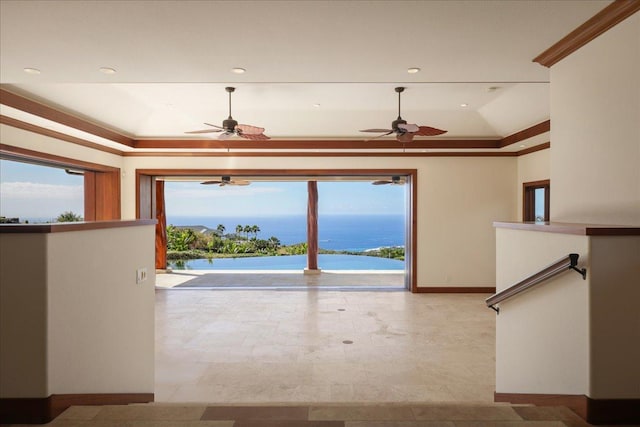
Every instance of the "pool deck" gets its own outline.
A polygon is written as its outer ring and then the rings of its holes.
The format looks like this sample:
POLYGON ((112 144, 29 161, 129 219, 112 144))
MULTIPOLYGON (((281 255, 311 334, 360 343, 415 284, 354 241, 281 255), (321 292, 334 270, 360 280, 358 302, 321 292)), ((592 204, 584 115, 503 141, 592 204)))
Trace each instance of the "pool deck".
POLYGON ((305 274, 300 270, 174 270, 166 273, 160 271, 156 275, 156 288, 161 289, 187 289, 191 288, 222 289, 236 288, 241 289, 282 289, 287 290, 318 289, 341 289, 346 288, 369 289, 404 289, 404 271, 390 270, 324 270, 317 274, 305 274))

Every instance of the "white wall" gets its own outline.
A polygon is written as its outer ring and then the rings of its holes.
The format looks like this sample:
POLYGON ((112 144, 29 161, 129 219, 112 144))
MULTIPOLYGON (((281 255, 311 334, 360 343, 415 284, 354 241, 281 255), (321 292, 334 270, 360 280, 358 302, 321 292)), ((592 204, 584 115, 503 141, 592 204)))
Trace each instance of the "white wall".
MULTIPOLYGON (((500 303, 500 313, 496 319, 496 392, 503 393, 587 395, 589 390, 589 282, 584 280, 578 273, 568 271, 522 294, 500 303)), ((496 232, 497 242, 497 291, 503 290, 571 253, 579 253, 579 266, 589 268, 589 237, 583 236, 516 230, 497 228, 496 232)))
POLYGON ((551 151, 551 219, 555 221, 614 224, 640 225, 640 77, 640 14, 636 13, 558 63, 551 68, 551 136, 553 147, 551 151))
MULTIPOLYGON (((518 180, 517 178, 517 219, 522 221, 523 213, 523 183, 550 179, 550 149, 547 149, 517 157, 518 180)), ((553 185, 550 192, 553 193, 553 185)))
POLYGON ((45 136, 37 134, 9 126, 0 124, 0 143, 40 152, 98 164, 121 168, 123 161, 121 156, 101 151, 45 136))
POLYGON ((154 298, 155 268, 154 243, 155 225, 129 227, 37 234, 18 234, 0 233, 0 336, 2 344, 0 355, 0 397, 47 397, 53 394, 98 393, 154 393, 154 298), (147 267, 148 280, 136 285, 136 268, 147 267))
POLYGON ((48 380, 49 394, 100 393, 153 393, 155 356, 154 348, 155 268, 154 225, 48 234, 48 380), (136 285, 136 268, 147 268, 148 277, 145 282, 136 285))
POLYGON ((229 169, 233 170, 252 169, 281 171, 300 169, 418 169, 418 193, 417 280, 418 286, 495 286, 495 239, 492 222, 496 220, 516 220, 516 159, 512 157, 418 157, 413 158, 357 157, 285 157, 281 158, 259 157, 127 157, 124 164, 123 193, 123 218, 135 218, 135 169, 229 169))

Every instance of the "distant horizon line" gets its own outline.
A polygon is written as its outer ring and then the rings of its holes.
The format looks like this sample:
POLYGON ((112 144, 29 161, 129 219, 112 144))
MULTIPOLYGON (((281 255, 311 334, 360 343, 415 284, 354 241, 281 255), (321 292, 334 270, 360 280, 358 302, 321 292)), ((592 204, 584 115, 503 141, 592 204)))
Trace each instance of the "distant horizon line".
MULTIPOLYGON (((301 213, 299 214, 282 214, 250 215, 234 215, 230 214, 224 215, 197 215, 199 214, 191 215, 173 215, 167 214, 167 217, 171 217, 210 218, 240 218, 273 217, 294 216, 305 217, 307 213, 301 213)), ((319 213, 319 216, 365 216, 403 216, 406 214, 398 213, 323 213, 319 213)))

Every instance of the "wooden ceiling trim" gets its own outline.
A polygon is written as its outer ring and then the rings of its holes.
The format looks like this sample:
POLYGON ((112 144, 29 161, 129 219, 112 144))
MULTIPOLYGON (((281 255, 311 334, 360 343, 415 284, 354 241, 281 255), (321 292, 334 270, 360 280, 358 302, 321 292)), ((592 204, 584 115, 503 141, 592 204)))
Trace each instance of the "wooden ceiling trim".
POLYGON ((521 131, 515 133, 504 138, 500 140, 498 148, 502 148, 516 143, 536 136, 550 131, 550 119, 545 121, 537 124, 521 131))
POLYGON ((640 1, 636 0, 616 0, 570 33, 533 59, 533 62, 536 62, 546 67, 550 67, 577 50, 622 21, 640 10, 640 1))
POLYGON ((550 142, 546 142, 546 143, 531 147, 521 150, 515 153, 518 156, 520 156, 547 149, 551 146, 550 142))
POLYGON ((4 89, 0 89, 0 103, 2 104, 40 117, 99 137, 131 147, 134 147, 134 140, 128 137, 90 122, 86 120, 58 110, 43 104, 24 97, 8 91, 4 89))
MULTIPOLYGON (((302 149, 306 150, 351 149, 403 149, 402 143, 395 140, 373 140, 369 141, 359 140, 271 140, 263 141, 241 140, 193 139, 143 139, 135 141, 135 148, 144 149, 238 149, 246 150, 251 149, 292 150, 302 149)), ((415 140, 407 144, 403 148, 419 149, 493 149, 500 148, 501 139, 431 139, 429 140, 415 140)))
POLYGON ((119 168, 101 164, 89 162, 42 152, 22 148, 0 143, 0 157, 12 160, 21 160, 33 162, 39 164, 78 169, 102 172, 120 172, 119 168))
POLYGON ((518 152, 461 152, 457 151, 441 152, 329 152, 305 152, 301 151, 295 152, 256 152, 246 151, 240 152, 236 151, 230 152, 199 152, 178 151, 174 152, 127 152, 123 153, 123 157, 276 157, 353 157, 514 157, 518 156, 518 152))
POLYGON ((49 137, 83 146, 105 152, 118 155, 122 155, 123 151, 79 138, 64 134, 59 132, 44 128, 6 116, 0 114, 0 123, 17 128, 42 135, 49 137))
POLYGON ((172 169, 163 168, 161 169, 136 169, 136 175, 163 176, 179 177, 184 176, 189 177, 227 175, 233 176, 274 177, 282 176, 291 177, 302 177, 306 178, 313 177, 363 177, 393 175, 410 175, 414 176, 418 173, 416 169, 404 168, 398 169, 394 168, 386 169, 218 169, 214 168, 210 169, 182 169, 184 168, 172 169))

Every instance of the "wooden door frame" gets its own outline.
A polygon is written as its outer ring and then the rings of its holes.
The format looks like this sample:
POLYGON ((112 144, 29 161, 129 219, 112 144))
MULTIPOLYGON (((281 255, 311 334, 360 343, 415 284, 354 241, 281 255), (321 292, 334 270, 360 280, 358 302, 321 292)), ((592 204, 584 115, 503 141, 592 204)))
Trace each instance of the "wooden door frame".
POLYGON ((161 176, 174 176, 178 177, 201 176, 228 176, 241 177, 245 176, 274 177, 299 177, 305 180, 315 177, 336 177, 353 178, 376 175, 385 176, 407 176, 407 202, 405 250, 405 287, 413 293, 417 292, 417 210, 418 202, 417 169, 170 169, 165 168, 161 169, 136 169, 135 173, 136 183, 136 219, 153 219, 152 213, 155 212, 155 178, 161 176))

